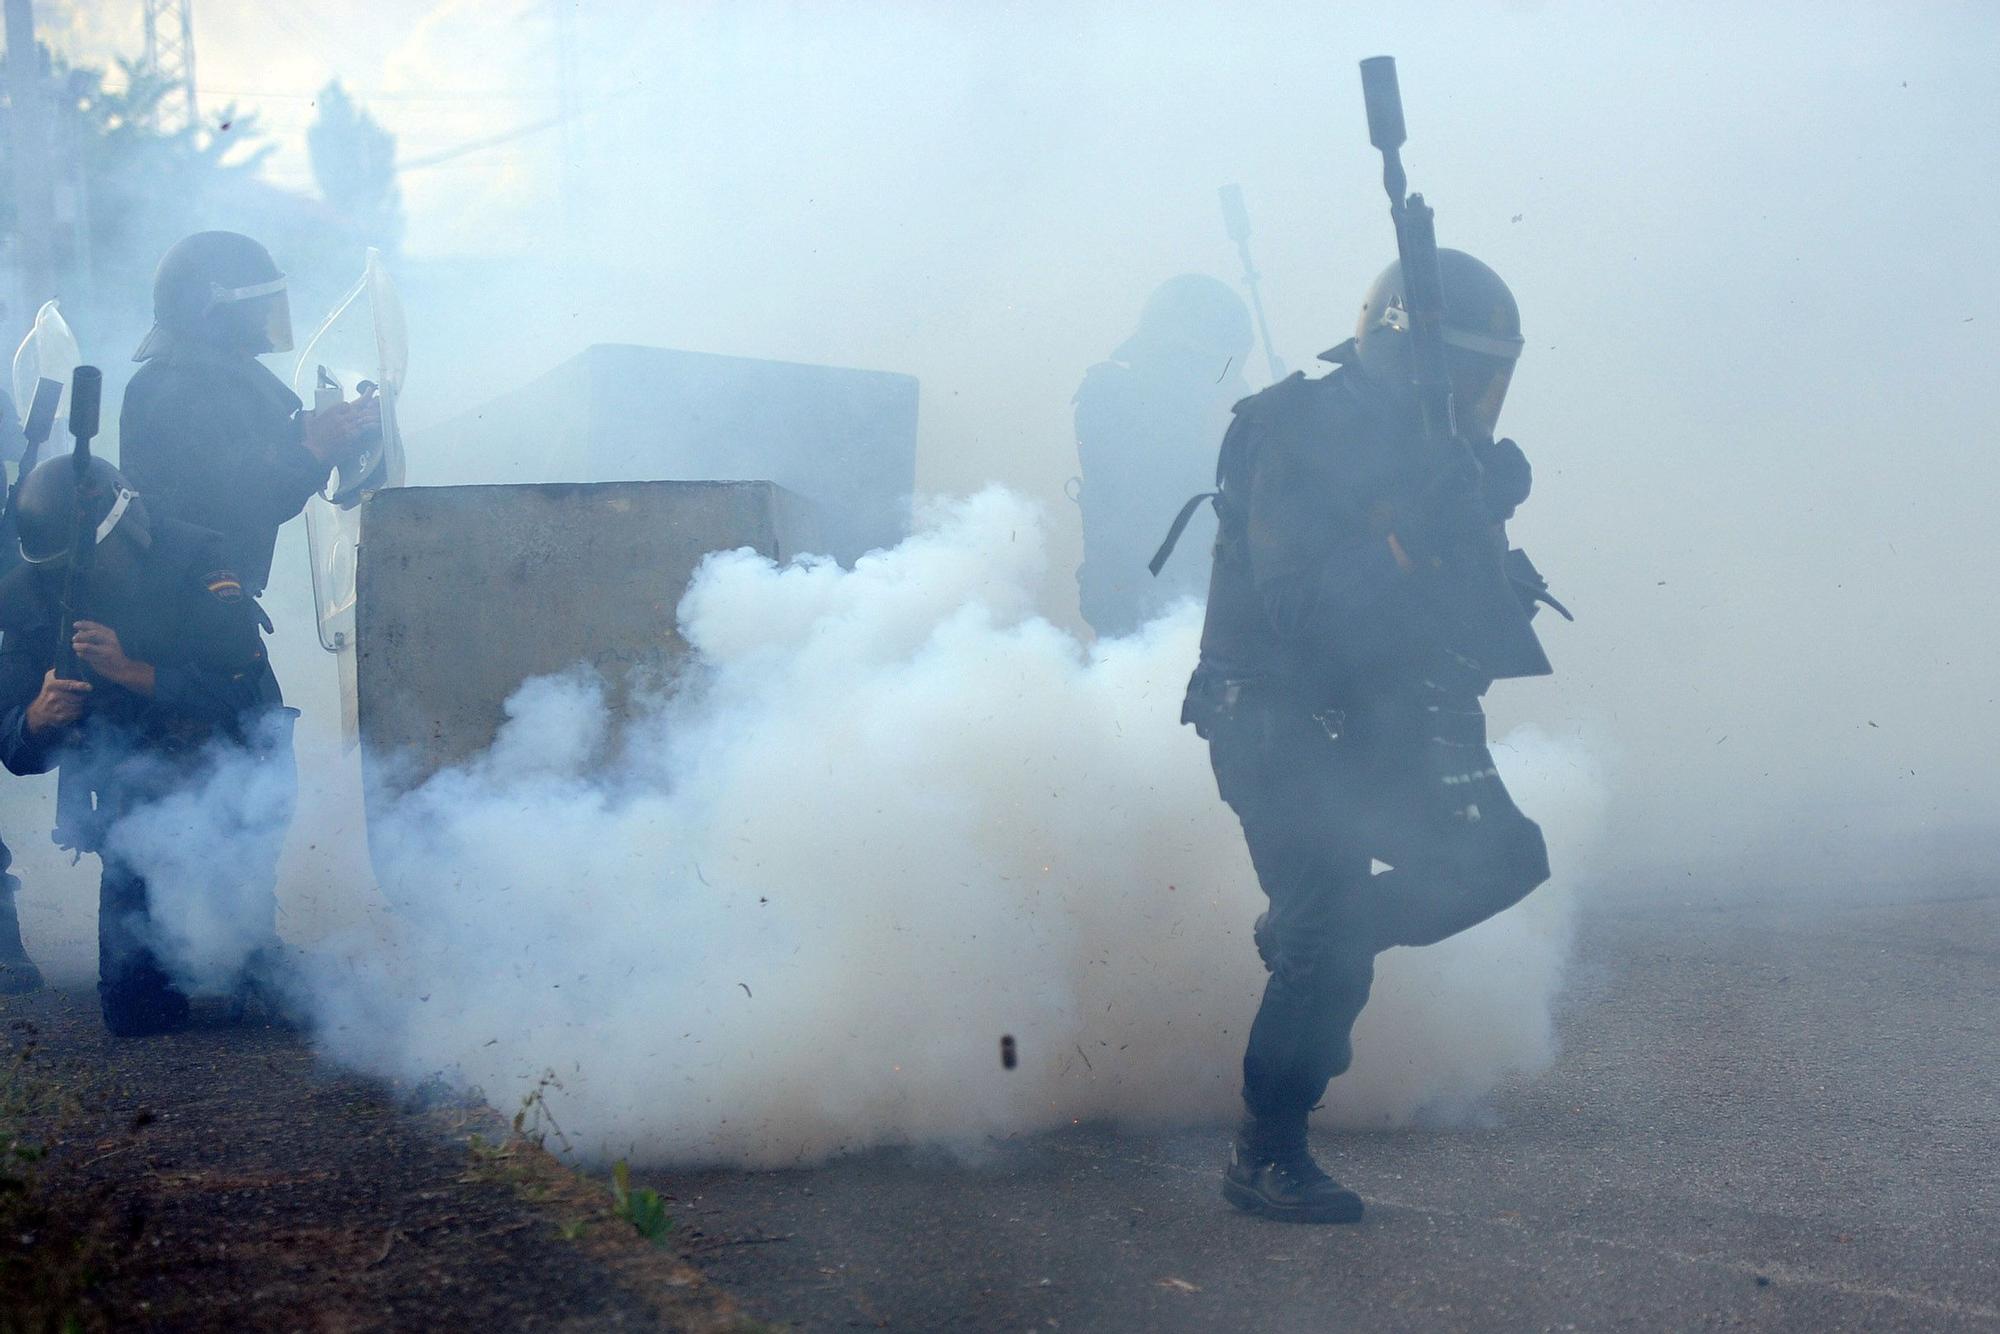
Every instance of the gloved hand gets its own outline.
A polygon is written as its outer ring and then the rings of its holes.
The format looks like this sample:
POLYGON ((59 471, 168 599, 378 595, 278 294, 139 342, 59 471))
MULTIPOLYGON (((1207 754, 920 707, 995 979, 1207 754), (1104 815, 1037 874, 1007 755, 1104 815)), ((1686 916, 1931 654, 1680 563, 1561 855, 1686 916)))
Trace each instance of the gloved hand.
POLYGON ((1490 529, 1495 522, 1485 492, 1482 470, 1473 460, 1469 460, 1440 477, 1413 510, 1399 516, 1393 530, 1399 546, 1416 566, 1429 566, 1438 563, 1448 549, 1470 535, 1490 529))
POLYGON ((381 434, 381 405, 379 399, 369 396, 354 399, 311 413, 307 418, 302 442, 307 450, 324 462, 337 463, 353 457, 381 434))
POLYGON ((1474 444, 1473 451, 1481 466, 1483 491, 1489 516, 1495 522, 1505 522, 1528 497, 1532 483, 1532 469, 1523 451, 1510 437, 1474 444))

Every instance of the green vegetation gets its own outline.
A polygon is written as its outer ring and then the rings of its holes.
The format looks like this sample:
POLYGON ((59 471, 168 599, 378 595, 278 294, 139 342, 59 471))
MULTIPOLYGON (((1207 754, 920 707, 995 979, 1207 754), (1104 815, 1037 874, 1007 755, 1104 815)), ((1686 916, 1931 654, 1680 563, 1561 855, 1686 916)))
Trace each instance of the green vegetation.
POLYGON ((632 1189, 629 1164, 621 1159, 615 1163, 612 1176, 613 1210, 616 1215, 628 1223, 643 1237, 655 1243, 662 1241, 676 1224, 666 1211, 665 1204, 657 1192, 648 1188, 632 1189))
POLYGON ((88 1328, 85 1304, 107 1250, 101 1222, 85 1227, 52 1209, 41 1175, 47 1154, 39 1128, 61 1113, 64 1105, 53 1084, 39 1076, 34 1065, 40 1037, 33 1025, 18 1020, 10 1027, 13 1049, 0 1076, 0 1295, 0 1334, 49 1330, 73 1331, 88 1328))

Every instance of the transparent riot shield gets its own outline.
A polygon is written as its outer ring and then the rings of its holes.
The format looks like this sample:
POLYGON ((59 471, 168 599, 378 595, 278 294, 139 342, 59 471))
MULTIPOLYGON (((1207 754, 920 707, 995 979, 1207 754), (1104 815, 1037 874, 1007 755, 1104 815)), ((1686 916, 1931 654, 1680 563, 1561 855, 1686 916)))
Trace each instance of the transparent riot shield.
POLYGON ((291 378, 294 391, 315 410, 364 395, 379 400, 382 426, 380 438, 355 459, 343 462, 323 495, 313 497, 305 507, 319 640, 330 653, 351 652, 354 640, 355 565, 359 536, 359 506, 374 491, 404 483, 404 458, 396 408, 407 365, 407 338, 401 302, 377 251, 370 248, 361 277, 319 325, 303 347, 291 378))
POLYGON ((16 350, 11 367, 12 398, 18 413, 25 417, 29 411, 38 381, 43 378, 55 381, 63 386, 56 414, 57 423, 51 438, 61 438, 71 381, 81 358, 77 340, 61 314, 56 300, 49 300, 41 308, 30 331, 16 350))

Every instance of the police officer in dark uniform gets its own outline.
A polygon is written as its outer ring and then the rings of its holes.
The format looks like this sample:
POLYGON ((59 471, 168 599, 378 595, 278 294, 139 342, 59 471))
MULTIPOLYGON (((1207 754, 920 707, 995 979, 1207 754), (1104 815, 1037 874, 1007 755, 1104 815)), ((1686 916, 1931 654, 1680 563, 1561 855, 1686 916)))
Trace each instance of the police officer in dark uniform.
POLYGON ((379 404, 364 399, 305 415, 299 397, 256 358, 292 348, 292 326, 285 279, 262 244, 235 232, 215 231, 192 234, 169 249, 157 268, 154 289, 155 324, 134 355, 141 364, 125 391, 120 414, 120 463, 156 514, 219 532, 249 597, 260 597, 268 583, 278 530, 325 486, 334 466, 356 453, 379 428, 379 404))
MULTIPOLYGON (((272 722, 287 726, 254 609, 218 535, 152 514, 114 466, 93 457, 80 486, 70 457, 42 462, 23 484, 18 510, 22 566, 0 580, 0 763, 16 775, 58 770, 59 843, 101 855, 99 991, 106 1028, 120 1036, 167 1031, 186 1022, 189 1002, 150 947, 148 889, 142 874, 116 852, 118 823, 186 786, 219 744, 256 746, 272 722), (65 575, 80 507, 95 539, 94 560, 75 591, 72 641, 81 680, 55 674, 65 575)), ((276 945, 274 899, 249 930, 276 945)))
POLYGON ((1200 660, 1183 714, 1208 741, 1220 793, 1238 815, 1269 907, 1254 934, 1270 976, 1246 1046, 1243 1093, 1247 1111, 1225 1177, 1224 1196, 1242 1210, 1290 1222, 1352 1222, 1363 1204, 1319 1169, 1307 1149, 1307 1115, 1350 1061, 1350 1030, 1368 998, 1377 952, 1438 942, 1516 903, 1550 874, 1541 830, 1511 801, 1488 752, 1480 697, 1496 677, 1545 673, 1547 665, 1525 624, 1541 586, 1522 556, 1512 560, 1520 585, 1498 585, 1529 646, 1524 664, 1516 640, 1505 662, 1466 628, 1456 560, 1469 550, 1505 554, 1504 523, 1529 493, 1530 469, 1519 448, 1492 434, 1522 340, 1514 297, 1490 268, 1462 252, 1441 250, 1448 355, 1464 444, 1439 454, 1418 429, 1399 267, 1392 266, 1370 290, 1355 339, 1326 355, 1338 369, 1317 381, 1296 374, 1239 404, 1218 461, 1218 531, 1200 660))
MULTIPOLYGON (((39 970, 27 954, 21 937, 16 899, 22 882, 11 872, 12 854, 4 842, 0 840, 0 995, 19 995, 39 989, 44 984, 39 970)), ((0 387, 0 460, 16 462, 22 458, 26 444, 23 430, 10 396, 0 387)), ((0 577, 18 565, 18 554, 12 541, 0 545, 0 577)))
POLYGON ((1196 559, 1166 565, 1158 579, 1149 577, 1147 564, 1157 542, 1160 517, 1205 483, 1212 469, 1214 442, 1228 421, 1228 408, 1248 391, 1241 369, 1253 339, 1250 316, 1242 300, 1226 284, 1205 275, 1184 274, 1161 285, 1147 300, 1136 331, 1104 361, 1089 370, 1073 401, 1081 475, 1079 493, 1085 557, 1077 573, 1081 615, 1100 638, 1132 633, 1180 598, 1202 596, 1205 574, 1196 559))

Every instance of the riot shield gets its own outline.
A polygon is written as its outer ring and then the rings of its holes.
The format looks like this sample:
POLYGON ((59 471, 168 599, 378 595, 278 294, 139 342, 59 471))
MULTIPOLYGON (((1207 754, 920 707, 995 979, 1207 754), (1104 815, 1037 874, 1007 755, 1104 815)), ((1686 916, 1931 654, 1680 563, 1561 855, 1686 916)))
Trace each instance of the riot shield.
POLYGON ((77 339, 61 315, 57 300, 49 300, 41 307, 31 328, 14 355, 11 371, 12 398, 18 411, 25 416, 29 411, 39 379, 57 381, 62 387, 53 434, 59 437, 64 428, 63 419, 67 413, 69 388, 74 373, 81 360, 77 339))
POLYGON ((356 396, 373 395, 380 403, 382 429, 379 439, 339 467, 325 494, 312 498, 305 507, 319 639, 325 649, 336 654, 352 648, 354 629, 355 559, 359 536, 359 504, 374 491, 404 483, 404 457, 396 408, 407 365, 407 336, 400 299, 377 250, 369 248, 361 277, 333 308, 302 347, 292 378, 294 392, 317 409, 356 396))

